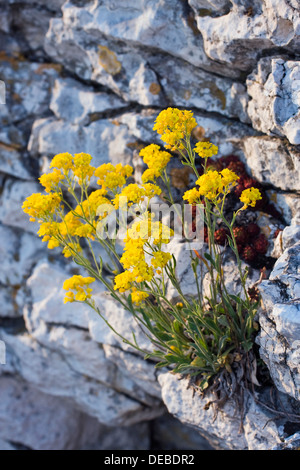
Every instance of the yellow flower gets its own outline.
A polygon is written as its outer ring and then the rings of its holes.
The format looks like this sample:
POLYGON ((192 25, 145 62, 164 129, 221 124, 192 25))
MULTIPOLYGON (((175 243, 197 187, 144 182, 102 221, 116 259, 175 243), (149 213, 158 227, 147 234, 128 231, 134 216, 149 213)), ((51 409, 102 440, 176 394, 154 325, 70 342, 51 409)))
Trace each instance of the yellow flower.
POLYGON ((166 167, 169 162, 171 157, 170 153, 165 151, 161 151, 159 146, 155 144, 151 144, 141 150, 139 155, 143 158, 144 162, 148 165, 148 169, 144 172, 142 176, 142 180, 144 183, 148 181, 153 181, 158 178, 166 167))
POLYGON ((157 251, 153 253, 153 259, 152 257, 151 263, 155 269, 160 268, 164 268, 172 257, 170 253, 168 253, 161 251, 157 251))
POLYGON ((197 202, 199 200, 200 196, 198 189, 195 187, 190 190, 186 191, 183 196, 183 199, 188 201, 189 204, 193 204, 197 202))
POLYGON ((48 243, 47 248, 51 250, 57 247, 59 247, 60 244, 59 241, 52 238, 53 239, 50 239, 48 243))
POLYGON ((65 246, 62 252, 66 258, 68 258, 75 255, 76 253, 80 253, 82 250, 81 246, 77 243, 76 242, 72 242, 65 246))
POLYGON ((222 176, 222 183, 226 189, 230 184, 232 185, 235 185, 237 181, 240 177, 235 173, 227 168, 225 168, 220 172, 222 176))
POLYGON ((60 232, 63 237, 72 236, 76 236, 76 231, 81 225, 81 221, 79 217, 74 214, 74 211, 71 211, 66 214, 64 218, 60 224, 60 232))
POLYGON ((199 187, 199 194, 206 197, 208 199, 214 199, 222 192, 223 188, 222 182, 222 178, 221 174, 216 171, 210 170, 208 172, 200 176, 196 183, 199 187))
POLYGON ((259 189, 252 187, 251 188, 245 189, 242 193, 240 197, 240 201, 244 203, 244 205, 242 208, 243 210, 247 208, 248 206, 255 207, 257 201, 261 199, 262 199, 261 193, 260 193, 259 189))
POLYGON ((157 169, 153 168, 153 169, 147 168, 142 175, 142 182, 145 183, 149 181, 154 181, 161 176, 161 172, 157 169))
POLYGON ((209 158, 218 153, 218 147, 213 144, 209 142, 198 142, 195 147, 194 150, 200 157, 205 158, 209 158))
POLYGON ((92 159, 91 155, 84 153, 74 154, 74 165, 73 169, 74 175, 78 177, 81 182, 83 182, 86 178, 90 179, 93 176, 95 169, 94 167, 90 165, 90 163, 92 159))
POLYGON ((116 276, 114 280, 115 284, 114 286, 114 290, 119 290, 121 293, 126 291, 130 289, 135 280, 135 277, 133 273, 129 271, 124 271, 116 276))
POLYGON ((44 242, 48 242, 48 249, 53 249, 59 246, 59 242, 57 238, 59 235, 59 224, 56 222, 53 221, 49 222, 45 222, 41 223, 40 228, 38 232, 38 236, 43 237, 42 240, 44 242))
POLYGON ((146 183, 142 185, 144 192, 143 196, 146 198, 151 199, 156 195, 160 195, 162 191, 161 190, 157 185, 150 183, 146 183))
POLYGON ((80 275, 74 275, 74 276, 66 280, 63 285, 63 289, 67 291, 64 301, 64 303, 69 302, 80 301, 84 301, 91 298, 92 289, 88 286, 96 280, 92 277, 84 277, 80 275))
POLYGON ((151 227, 151 237, 154 239, 153 244, 155 245, 168 244, 173 236, 174 236, 174 232, 171 228, 166 225, 163 224, 159 221, 155 221, 157 222, 152 222, 151 227))
POLYGON ((128 269, 136 266, 140 261, 145 259, 144 248, 145 241, 139 238, 134 239, 130 238, 127 238, 125 243, 124 252, 120 260, 122 266, 126 269, 128 269))
POLYGON ((190 136, 191 132, 197 125, 197 123, 193 116, 193 112, 184 110, 184 111, 174 108, 168 108, 160 113, 156 119, 153 129, 157 131, 161 135, 161 139, 166 143, 165 147, 170 149, 175 150, 179 148, 183 148, 182 140, 187 136, 190 136))
POLYGON ((40 220, 41 218, 42 221, 50 218, 55 212, 58 208, 60 204, 61 200, 60 196, 56 193, 47 195, 44 195, 40 193, 34 193, 25 200, 22 206, 23 211, 30 216, 30 221, 40 220))
POLYGON ((94 235, 96 231, 96 227, 94 225, 88 224, 81 224, 81 225, 77 227, 75 231, 75 235, 82 238, 90 238, 93 240, 95 239, 94 235))
POLYGON ((71 154, 67 153, 60 153, 53 158, 51 164, 50 163, 50 168, 55 168, 63 170, 64 172, 68 172, 69 170, 73 168, 73 157, 71 154))
POLYGON ((131 297, 133 304, 134 302, 137 306, 139 305, 150 295, 145 292, 139 291, 134 291, 131 293, 131 297))
POLYGON ((133 172, 133 168, 129 165, 124 166, 121 164, 114 165, 110 163, 102 165, 95 170, 95 175, 98 179, 97 184, 102 185, 106 189, 114 191, 119 187, 123 187, 126 183, 126 180, 131 176, 133 172))
POLYGON ((106 194, 106 190, 100 189, 95 191, 94 191, 89 195, 88 200, 89 213, 92 218, 96 216, 98 208, 99 207, 107 204, 111 205, 110 201, 102 194, 106 194))
POLYGON ((50 194, 51 190, 55 190, 60 182, 60 181, 64 179, 64 177, 59 170, 55 168, 52 173, 44 174, 39 178, 40 184, 44 187, 46 192, 50 194))
POLYGON ((143 185, 139 186, 138 184, 133 183, 123 188, 120 194, 119 194, 114 198, 113 203, 117 210, 120 206, 124 207, 127 203, 130 207, 133 204, 138 204, 142 202, 147 198, 150 200, 152 198, 156 195, 161 195, 161 189, 156 185, 151 183, 147 183, 143 185))
POLYGON ((145 260, 140 260, 134 268, 132 272, 134 276, 136 282, 140 283, 145 281, 149 283, 152 279, 154 275, 153 267, 148 265, 145 260))

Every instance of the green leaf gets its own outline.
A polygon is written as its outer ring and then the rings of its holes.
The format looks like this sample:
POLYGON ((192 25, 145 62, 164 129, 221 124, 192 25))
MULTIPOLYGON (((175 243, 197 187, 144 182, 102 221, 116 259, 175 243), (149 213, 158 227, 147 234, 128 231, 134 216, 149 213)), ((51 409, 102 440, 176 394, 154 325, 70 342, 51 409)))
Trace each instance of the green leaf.
POLYGON ((176 356, 172 354, 166 354, 165 356, 166 362, 167 360, 169 364, 171 364, 175 362, 176 363, 181 363, 183 360, 183 358, 176 356))
POLYGON ((213 266, 215 269, 216 267, 215 261, 209 253, 205 253, 204 256, 213 266))
POLYGON ((230 328, 230 324, 229 324, 228 320, 225 315, 222 315, 218 317, 218 322, 223 326, 230 328))

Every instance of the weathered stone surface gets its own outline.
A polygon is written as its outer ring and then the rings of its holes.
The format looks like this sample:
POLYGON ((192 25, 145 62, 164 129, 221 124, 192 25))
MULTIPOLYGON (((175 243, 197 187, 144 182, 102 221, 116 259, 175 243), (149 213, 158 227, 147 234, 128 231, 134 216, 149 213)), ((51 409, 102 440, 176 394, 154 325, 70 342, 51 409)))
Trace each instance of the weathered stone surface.
POLYGON ((282 214, 283 218, 287 225, 300 225, 300 195, 296 192, 288 191, 268 190, 267 193, 269 195, 271 202, 275 204, 277 210, 282 214))
POLYGON ((258 63, 257 70, 248 77, 247 82, 248 93, 253 99, 249 101, 248 110, 249 115, 255 128, 269 135, 278 135, 282 137, 287 137, 290 143, 296 145, 300 145, 300 126, 299 122, 300 112, 300 100, 299 96, 300 82, 300 65, 299 61, 285 60, 281 58, 264 58, 258 63))
POLYGON ((95 441, 99 434, 100 426, 95 419, 85 416, 70 404, 68 400, 51 396, 40 392, 26 382, 12 377, 0 377, 0 449, 5 450, 22 448, 32 450, 69 450, 83 447, 95 441))
POLYGON ((187 425, 185 425, 171 415, 166 413, 166 414, 158 418, 152 423, 153 428, 153 439, 155 448, 159 449, 168 450, 214 450, 213 448, 204 437, 193 428, 187 425))
POLYGON ((118 125, 111 120, 103 119, 92 123, 88 126, 83 126, 51 118, 42 122, 36 121, 29 145, 29 151, 32 152, 36 150, 40 155, 45 155, 52 158, 55 155, 62 152, 77 153, 84 152, 93 156, 93 162, 94 166, 98 166, 109 161, 115 164, 120 163, 126 164, 131 162, 132 152, 128 146, 128 143, 133 140, 129 134, 126 126, 118 125))
POLYGON ((216 15, 218 16, 225 12, 226 10, 230 8, 231 5, 230 0, 188 0, 189 5, 192 7, 196 14, 203 15, 211 14, 212 15, 216 15))
MULTIPOLYGON (((46 246, 36 237, 37 225, 31 223, 21 209, 22 202, 30 193, 42 191, 36 180, 38 173, 47 171, 51 157, 60 152, 86 152, 92 154, 95 166, 108 162, 141 164, 138 153, 142 145, 162 142, 152 128, 160 109, 172 106, 193 110, 199 126, 194 141, 207 139, 219 146, 219 155, 236 154, 247 164, 249 170, 263 183, 288 226, 274 224, 272 219, 262 214, 259 221, 268 236, 274 236, 278 227, 284 229, 269 243, 269 252, 279 259, 270 279, 263 282, 262 290, 266 311, 260 317, 260 346, 262 357, 270 368, 276 386, 298 400, 299 383, 298 322, 299 274, 295 272, 299 254, 293 251, 299 236, 299 125, 299 60, 299 6, 297 0, 270 0, 258 1, 222 0, 102 1, 56 0, 47 4, 41 0, 10 0, 0 5, 0 123, 0 251, 2 266, 0 273, 0 338, 6 342, 7 352, 6 365, 0 365, 0 395, 4 393, 0 408, 0 449, 47 448, 142 449, 161 445, 163 449, 202 448, 203 442, 198 435, 199 429, 218 448, 266 449, 287 436, 284 419, 272 421, 274 416, 248 398, 244 422, 244 435, 236 434, 240 422, 231 404, 213 421, 213 410, 201 410, 205 402, 185 391, 184 382, 167 373, 159 385, 154 365, 110 330, 103 320, 83 305, 63 304, 63 280, 75 273, 86 274, 73 263, 60 258, 60 250, 47 251, 46 246), (161 395, 170 411, 193 428, 182 425, 168 414, 156 420, 165 410, 161 395), (55 413, 58 422, 49 421, 55 413), (160 442, 152 441, 154 432, 160 442)), ((105 318, 130 341, 134 330, 141 349, 149 350, 152 346, 130 314, 122 309, 97 286, 97 302, 105 318)), ((194 276, 189 269, 189 252, 175 249, 178 259, 177 273, 187 294, 195 294, 194 276)), ((192 178, 175 177, 171 170, 180 164, 174 154, 168 170, 174 181, 176 201, 192 178)), ((224 273, 231 290, 236 287, 234 263, 229 259, 224 273)), ((105 253, 101 249, 96 252, 107 261, 105 253)))
POLYGON ((263 281, 260 286, 264 309, 259 316, 259 321, 261 325, 261 330, 257 340, 260 347, 260 354, 269 369, 273 380, 277 388, 282 391, 299 400, 300 380, 300 370, 299 365, 300 361, 299 352, 300 337, 299 316, 300 277, 299 275, 300 253, 300 242, 296 242, 292 247, 286 249, 282 256, 278 259, 270 276, 269 280, 263 281))
POLYGON ((26 233, 19 234, 19 233, 8 227, 0 225, 0 254, 2 261, 2 268, 0 272, 0 283, 4 285, 9 285, 19 287, 24 283, 30 273, 32 268, 39 258, 39 257, 44 255, 43 248, 37 250, 36 239, 33 235, 26 233))
POLYGON ((298 432, 297 432, 291 436, 282 443, 279 444, 270 450, 298 450, 300 445, 300 433, 298 432))
POLYGON ((55 81, 50 105, 50 109, 53 111, 57 118, 76 124, 86 125, 105 113, 111 111, 118 109, 120 110, 127 104, 114 94, 110 94, 102 92, 94 92, 93 88, 87 87, 72 79, 60 79, 55 81))
POLYGON ((287 248, 291 247, 299 241, 300 241, 300 225, 293 225, 285 227, 282 231, 281 230, 278 234, 275 240, 272 255, 275 258, 279 258, 287 248))
POLYGON ((110 297, 109 293, 105 292, 96 296, 95 300, 100 312, 114 329, 122 336, 121 338, 113 332, 104 322, 100 320, 96 312, 91 311, 89 315, 89 330, 92 338, 99 343, 121 348, 122 349, 131 352, 136 351, 129 344, 123 343, 123 338, 127 339, 128 341, 133 342, 134 338, 132 333, 134 332, 138 346, 145 352, 153 350, 149 340, 145 335, 140 327, 136 323, 131 314, 127 311, 113 299, 110 297))
POLYGON ((244 139, 244 147, 247 164, 253 174, 253 176, 263 183, 269 183, 273 185, 277 188, 290 191, 293 190, 299 191, 300 187, 299 183, 300 179, 300 155, 297 147, 286 145, 279 139, 265 136, 252 136, 244 139))
POLYGON ((124 48, 122 44, 127 44, 134 48, 144 46, 154 51, 159 50, 183 59, 201 68, 231 74, 231 76, 238 76, 236 72, 211 61, 203 51, 203 45, 201 36, 193 24, 193 18, 186 18, 183 3, 178 0, 174 1, 166 0, 157 4, 157 2, 142 2, 138 5, 130 0, 122 5, 107 0, 103 2, 98 2, 79 7, 73 1, 67 1, 63 7, 63 18, 53 20, 47 35, 46 51, 57 60, 61 62, 63 51, 68 51, 68 66, 71 66, 76 73, 88 79, 90 74, 94 76, 107 71, 115 74, 120 68, 110 68, 112 54, 108 55, 104 68, 99 63, 97 47, 106 46, 113 54, 114 60, 126 68, 126 57, 124 62, 123 51, 128 52, 128 48, 124 48), (55 44, 60 44, 60 52, 56 50, 55 44), (71 50, 74 56, 70 61, 71 50), (90 44, 85 40, 90 37, 90 44))
POLYGON ((225 403, 221 410, 217 411, 212 404, 208 409, 204 406, 216 398, 209 394, 202 397, 196 392, 195 395, 191 387, 188 387, 188 381, 170 373, 161 373, 158 378, 160 384, 162 388, 162 397, 170 413, 182 422, 191 426, 206 438, 214 448, 224 450, 267 450, 281 442, 282 436, 282 431, 281 426, 276 425, 276 415, 266 409, 261 405, 257 403, 251 395, 246 395, 245 413, 242 419, 236 404, 230 400, 225 403), (242 422, 244 432, 239 431, 242 422))
POLYGON ((130 425, 142 421, 146 421, 162 414, 164 409, 161 405, 151 408, 143 404, 135 398, 130 398, 120 390, 114 390, 102 381, 84 375, 72 368, 62 354, 39 344, 32 336, 27 333, 12 335, 1 330, 1 338, 5 343, 12 358, 17 373, 26 381, 42 392, 59 397, 67 397, 78 408, 84 413, 96 418, 101 424, 112 426, 130 425))
POLYGON ((221 16, 213 17, 208 10, 205 15, 198 15, 196 19, 198 28, 203 36, 205 52, 211 59, 237 68, 244 71, 249 71, 254 67, 262 51, 270 51, 279 46, 292 53, 296 53, 299 43, 299 18, 297 1, 279 0, 269 0, 249 2, 241 2, 237 0, 231 0, 232 5, 230 11, 221 16))

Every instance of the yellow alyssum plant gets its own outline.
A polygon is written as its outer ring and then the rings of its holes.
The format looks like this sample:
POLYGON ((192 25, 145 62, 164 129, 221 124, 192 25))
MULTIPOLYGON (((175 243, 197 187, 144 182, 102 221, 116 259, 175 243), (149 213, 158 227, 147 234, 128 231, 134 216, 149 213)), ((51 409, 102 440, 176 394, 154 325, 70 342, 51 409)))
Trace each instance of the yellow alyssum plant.
MULTIPOLYGON (((33 194, 24 201, 23 209, 30 217, 30 221, 38 221, 40 225, 39 234, 50 249, 60 247, 65 257, 72 257, 77 264, 85 268, 87 277, 76 275, 65 281, 63 286, 66 291, 65 302, 83 302, 95 310, 116 333, 121 336, 108 322, 93 298, 92 284, 97 281, 103 282, 112 297, 134 316, 152 342, 154 350, 142 352, 156 361, 156 368, 165 366, 173 371, 196 377, 199 388, 203 390, 225 371, 231 375, 239 363, 244 372, 250 363, 249 358, 252 349, 255 326, 254 320, 257 304, 249 298, 246 287, 247 271, 243 271, 233 232, 233 226, 238 212, 252 206, 262 197, 256 187, 245 190, 240 197, 241 205, 229 222, 224 215, 224 206, 226 198, 240 177, 228 169, 218 172, 208 167, 208 159, 218 154, 218 148, 210 142, 199 142, 193 147, 191 135, 197 124, 192 112, 169 108, 160 113, 155 122, 154 128, 160 135, 166 149, 179 154, 183 165, 189 166, 195 175, 195 186, 183 195, 183 204, 198 205, 204 209, 204 218, 208 233, 207 252, 203 255, 196 251, 190 251, 191 267, 195 277, 195 295, 192 299, 185 296, 176 275, 176 259, 167 248, 174 234, 173 230, 155 218, 151 212, 151 199, 162 194, 161 183, 167 188, 170 203, 174 204, 167 166, 174 154, 152 143, 139 152, 147 167, 142 177, 142 185, 131 182, 133 168, 129 165, 104 164, 97 168, 92 166, 92 157, 84 153, 75 154, 63 153, 55 156, 50 164, 51 171, 41 176, 40 181, 46 193, 33 194), (228 228, 228 244, 235 255, 241 281, 241 293, 234 295, 227 291, 223 276, 222 255, 214 240, 214 232, 217 218, 228 228), (128 207, 137 209, 134 221, 125 230, 123 255, 118 255, 115 237, 105 236, 107 216, 123 208, 126 203, 128 207), (199 265, 205 266, 211 277, 210 298, 204 298, 198 272, 199 265), (94 245, 98 243, 106 250, 111 261, 111 266, 104 266, 102 259, 96 257, 94 245), (172 285, 178 295, 176 301, 169 300, 167 293, 167 285, 172 285), (196 158, 202 159, 202 174, 197 173, 196 158), (91 186, 92 179, 97 183, 98 189, 91 186)), ((123 338, 126 343, 141 351, 133 333, 133 339, 123 338)), ((119 216, 118 225, 123 224, 119 216)))

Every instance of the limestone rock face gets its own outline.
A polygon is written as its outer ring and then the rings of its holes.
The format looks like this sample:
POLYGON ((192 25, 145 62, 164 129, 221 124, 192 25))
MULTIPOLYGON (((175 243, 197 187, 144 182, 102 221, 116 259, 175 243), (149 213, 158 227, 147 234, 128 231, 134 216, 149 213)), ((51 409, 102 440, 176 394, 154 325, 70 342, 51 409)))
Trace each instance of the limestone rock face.
POLYGON ((288 394, 299 401, 300 379, 299 341, 300 337, 299 314, 300 305, 299 301, 300 291, 299 263, 300 261, 300 242, 298 241, 289 248, 286 249, 282 255, 277 261, 271 274, 269 280, 263 281, 260 286, 260 290, 262 294, 264 309, 260 315, 261 331, 257 340, 260 346, 260 353, 263 359, 267 364, 275 384, 278 389, 288 394))
POLYGON ((198 28, 203 36, 205 51, 210 58, 232 66, 244 71, 249 71, 256 63, 261 51, 269 51, 277 47, 281 47, 292 53, 296 53, 299 43, 299 19, 298 10, 299 6, 296 0, 292 1, 271 0, 242 2, 238 0, 231 0, 230 11, 226 10, 225 14, 215 17, 209 9, 196 17, 198 28))
MULTIPOLYGON (((162 144, 160 138, 153 130, 154 121, 161 110, 169 106, 193 110, 198 126, 194 141, 208 140, 219 147, 219 156, 236 155, 244 162, 250 175, 258 180, 281 218, 275 225, 269 214, 261 213, 259 221, 270 238, 268 256, 278 260, 270 277, 260 284, 264 307, 258 318, 261 327, 258 339, 261 357, 265 361, 281 399, 292 413, 300 414, 295 403, 299 403, 299 285, 300 165, 299 94, 300 90, 299 59, 300 8, 298 0, 140 0, 98 0, 92 1, 70 0, 9 0, 0 4, 0 341, 5 347, 5 364, 0 363, 0 449, 66 449, 83 448, 106 449, 192 449, 197 448, 255 449, 284 448, 288 433, 285 420, 277 421, 271 412, 249 397, 243 422, 244 434, 238 434, 240 423, 230 402, 214 422, 213 409, 203 410, 205 402, 186 388, 187 383, 164 370, 159 373, 151 362, 112 332, 96 313, 79 304, 63 304, 63 281, 74 273, 85 273, 78 266, 61 258, 59 250, 49 251, 36 234, 39 225, 30 222, 21 207, 25 197, 42 191, 38 179, 43 172, 48 171, 51 158, 59 152, 91 153, 95 167, 108 162, 134 164, 136 181, 140 179, 142 166, 139 150, 150 143, 162 144)), ((148 352, 153 346, 131 316, 117 304, 98 285, 96 299, 101 313, 128 341, 133 339, 133 331, 141 349, 148 352)), ((189 251, 178 243, 172 248, 177 260, 177 273, 185 295, 195 295, 194 277, 189 267, 189 251)), ((174 196, 177 201, 193 179, 173 172, 181 165, 175 154, 169 170, 174 186, 174 196)), ((224 271, 229 289, 239 289, 234 263, 229 255, 224 271)), ((249 277, 251 285, 259 279, 260 270, 252 270, 249 277)), ((203 269, 203 290, 209 292, 209 282, 203 269)), ((177 293, 168 285, 169 298, 175 300, 177 293)), ((107 263, 107 255, 101 247, 97 253, 107 263)), ((287 447, 298 440, 297 434, 286 442, 287 447)))
POLYGON ((262 136, 255 136, 244 139, 245 156, 248 164, 254 176, 260 181, 274 185, 277 188, 288 191, 291 190, 299 191, 300 161, 300 156, 298 148, 290 145, 284 145, 280 139, 272 137, 262 136), (261 158, 253 158, 253 155, 259 155, 261 158))
POLYGON ((252 98, 249 103, 248 108, 249 115, 255 128, 269 135, 278 135, 282 137, 287 137, 290 143, 296 145, 300 145, 300 126, 299 122, 300 104, 299 90, 300 86, 300 63, 296 61, 285 60, 281 58, 276 58, 272 59, 261 59, 257 67, 257 72, 249 76, 247 80, 248 93, 252 98))
MULTIPOLYGON (((263 397, 258 395, 255 400, 251 395, 247 396, 243 416, 234 400, 228 400, 222 408, 217 411, 212 402, 217 398, 209 393, 204 398, 190 387, 186 379, 181 380, 179 376, 168 373, 159 374, 159 382, 162 388, 162 397, 170 413, 205 436, 213 447, 220 450, 265 450, 280 444, 286 437, 283 428, 288 419, 281 421, 279 426, 277 416, 264 407, 263 397), (240 432, 242 426, 244 432, 240 432)), ((281 398, 290 413, 292 409, 283 395, 281 398)))

